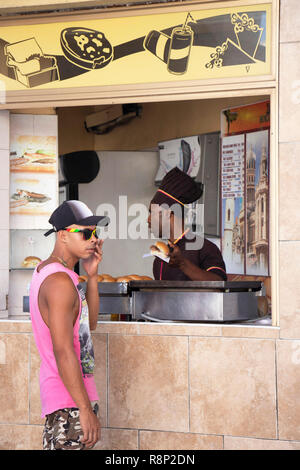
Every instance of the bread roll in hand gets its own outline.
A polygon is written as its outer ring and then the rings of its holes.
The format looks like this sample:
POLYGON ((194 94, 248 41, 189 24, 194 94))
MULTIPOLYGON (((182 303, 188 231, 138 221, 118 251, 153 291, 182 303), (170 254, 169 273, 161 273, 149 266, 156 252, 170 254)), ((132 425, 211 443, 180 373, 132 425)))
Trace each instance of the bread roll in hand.
POLYGON ((170 250, 168 245, 161 241, 157 241, 159 242, 156 242, 155 246, 153 245, 150 247, 150 251, 153 256, 155 256, 159 255, 159 257, 167 259, 168 258, 170 254, 170 250))

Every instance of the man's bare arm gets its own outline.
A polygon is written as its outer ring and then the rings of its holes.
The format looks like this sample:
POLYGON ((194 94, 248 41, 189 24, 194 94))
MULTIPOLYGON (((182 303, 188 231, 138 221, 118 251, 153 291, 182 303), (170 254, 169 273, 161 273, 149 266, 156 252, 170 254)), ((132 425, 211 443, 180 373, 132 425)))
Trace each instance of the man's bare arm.
POLYGON ((98 240, 95 246, 95 250, 93 255, 88 259, 83 261, 83 266, 88 276, 87 288, 86 293, 86 299, 88 304, 89 314, 89 319, 90 329, 92 330, 96 329, 99 311, 99 304, 98 281, 98 266, 102 259, 102 252, 103 240, 98 240))
POLYGON ((86 298, 88 304, 89 314, 89 321, 90 329, 92 330, 96 329, 99 311, 99 303, 98 282, 97 275, 93 277, 88 277, 87 283, 86 298))

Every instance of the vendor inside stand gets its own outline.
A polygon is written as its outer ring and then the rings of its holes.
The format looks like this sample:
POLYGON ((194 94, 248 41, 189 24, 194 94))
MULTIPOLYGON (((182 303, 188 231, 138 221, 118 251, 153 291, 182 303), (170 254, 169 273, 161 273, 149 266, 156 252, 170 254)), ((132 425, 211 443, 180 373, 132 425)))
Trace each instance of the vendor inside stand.
POLYGON ((187 205, 199 200, 203 191, 203 187, 201 183, 196 182, 188 175, 176 167, 169 171, 164 177, 158 190, 151 201, 149 209, 148 225, 150 230, 156 238, 162 238, 166 232, 166 227, 169 233, 168 244, 170 249, 169 258, 169 262, 164 261, 156 257, 153 263, 153 273, 155 280, 206 281, 226 281, 227 279, 225 264, 221 253, 217 246, 210 241, 202 237, 200 241, 197 234, 191 234, 190 228, 186 228, 184 220, 184 209, 187 205), (174 207, 181 209, 174 211, 174 207), (193 249, 193 243, 196 249, 193 249))

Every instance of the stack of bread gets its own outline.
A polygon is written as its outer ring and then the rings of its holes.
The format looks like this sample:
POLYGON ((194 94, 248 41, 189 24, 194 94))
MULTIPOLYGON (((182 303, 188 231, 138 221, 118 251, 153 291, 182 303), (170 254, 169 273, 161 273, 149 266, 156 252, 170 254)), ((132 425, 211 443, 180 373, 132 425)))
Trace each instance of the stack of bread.
MULTIPOLYGON (((128 282, 132 280, 153 280, 151 277, 147 276, 136 275, 136 274, 120 276, 118 277, 114 277, 108 274, 98 274, 98 282, 128 282)), ((87 278, 89 278, 85 275, 81 275, 80 277, 79 275, 79 282, 87 282, 87 278)))

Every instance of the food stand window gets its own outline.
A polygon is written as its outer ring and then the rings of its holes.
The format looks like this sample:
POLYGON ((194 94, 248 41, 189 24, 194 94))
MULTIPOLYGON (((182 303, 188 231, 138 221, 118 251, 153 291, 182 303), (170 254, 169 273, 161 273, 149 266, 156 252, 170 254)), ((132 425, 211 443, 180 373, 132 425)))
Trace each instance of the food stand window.
POLYGON ((271 100, 270 165, 270 212, 272 243, 271 263, 273 300, 273 324, 277 324, 278 296, 276 287, 278 282, 277 258, 278 250, 278 203, 275 189, 278 180, 276 139, 277 133, 277 62, 276 58, 278 1, 245 1, 232 4, 195 4, 187 6, 150 8, 127 11, 94 12, 83 15, 72 14, 67 18, 62 15, 55 15, 51 18, 44 16, 22 19, 17 23, 13 20, 3 20, 1 31, 1 47, 6 61, 1 70, 1 77, 6 89, 6 103, 1 105, 2 109, 34 107, 101 104, 197 99, 204 99, 231 96, 269 95, 271 100), (28 40, 29 29, 33 40, 28 40))

